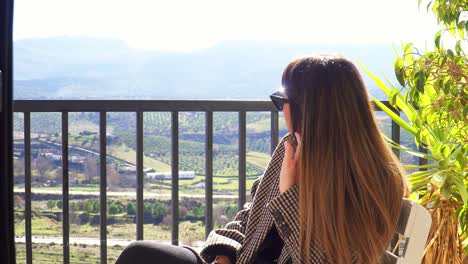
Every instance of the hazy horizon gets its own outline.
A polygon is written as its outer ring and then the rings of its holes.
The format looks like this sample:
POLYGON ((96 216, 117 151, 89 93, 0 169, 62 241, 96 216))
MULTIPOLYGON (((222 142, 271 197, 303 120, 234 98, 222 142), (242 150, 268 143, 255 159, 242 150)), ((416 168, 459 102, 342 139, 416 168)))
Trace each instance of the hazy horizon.
MULTIPOLYGON (((280 87, 280 80, 283 69, 290 61, 299 56, 322 53, 338 53, 349 58, 356 63, 361 63, 383 78, 387 78, 394 83, 393 62, 395 56, 391 44, 291 44, 260 41, 227 41, 210 48, 189 52, 164 52, 150 51, 132 48, 122 41, 113 39, 89 37, 53 37, 14 41, 14 73, 15 99, 268 99, 269 94, 280 87)), ((360 69, 369 91, 372 95, 382 99, 383 95, 372 81, 360 69)))

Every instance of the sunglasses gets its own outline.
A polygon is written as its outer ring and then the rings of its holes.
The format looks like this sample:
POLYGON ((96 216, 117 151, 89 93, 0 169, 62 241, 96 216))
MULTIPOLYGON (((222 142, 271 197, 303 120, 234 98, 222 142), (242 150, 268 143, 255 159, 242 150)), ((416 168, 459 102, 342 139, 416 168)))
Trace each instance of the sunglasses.
POLYGON ((282 91, 278 91, 269 96, 275 106, 278 110, 278 111, 282 111, 285 104, 290 102, 289 99, 284 98, 284 94, 282 91))

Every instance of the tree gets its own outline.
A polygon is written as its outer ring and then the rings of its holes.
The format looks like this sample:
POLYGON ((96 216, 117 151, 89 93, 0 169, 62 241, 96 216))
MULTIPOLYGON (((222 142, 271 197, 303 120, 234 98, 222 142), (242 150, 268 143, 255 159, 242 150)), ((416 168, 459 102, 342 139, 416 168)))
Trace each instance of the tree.
POLYGON ((78 216, 80 221, 80 224, 84 224, 88 222, 89 222, 90 218, 90 214, 88 212, 84 212, 82 213, 78 216))
POLYGON ((69 205, 69 210, 75 212, 75 211, 79 211, 79 206, 78 202, 70 202, 69 205))
POLYGON ((133 202, 128 202, 126 210, 128 215, 130 215, 135 216, 136 214, 136 204, 133 202))
POLYGON ((88 212, 89 213, 93 213, 95 209, 95 205, 96 201, 92 199, 91 200, 87 200, 84 205, 84 211, 88 212))
POLYGON ((109 208, 109 213, 112 214, 119 214, 121 213, 123 208, 119 205, 116 203, 112 203, 109 208))
POLYGON ((408 120, 406 121, 376 99, 376 104, 390 116, 399 125, 413 135, 419 151, 412 150, 389 140, 390 145, 394 148, 427 160, 429 164, 415 165, 407 165, 406 168, 421 170, 410 174, 408 178, 411 185, 411 198, 427 207, 432 215, 433 221, 423 263, 461 263, 468 249, 468 130, 468 58, 462 46, 468 42, 468 19, 462 20, 462 11, 468 11, 468 2, 464 0, 436 0, 425 3, 427 10, 431 9, 444 29, 436 33, 434 39, 434 49, 422 52, 410 43, 403 46, 403 53, 396 58, 394 65, 395 74, 401 89, 392 84, 386 84, 366 69, 368 73, 388 97, 390 104, 396 109, 404 113, 408 120), (444 44, 444 37, 456 44, 452 48, 449 43, 444 44))
POLYGON ((84 163, 84 172, 86 181, 88 184, 91 183, 94 177, 98 177, 100 174, 100 172, 98 164, 96 159, 92 158, 87 158, 84 163))
POLYGON ((189 213, 189 217, 190 216, 196 219, 203 219, 204 217, 205 210, 205 206, 204 205, 200 205, 200 206, 193 207, 189 213))
POLYGON ((24 160, 16 160, 15 158, 14 163, 14 176, 16 177, 20 176, 24 177, 25 171, 24 160))
POLYGON ((108 183, 109 189, 112 191, 117 191, 121 183, 121 176, 119 172, 112 167, 111 166, 107 166, 107 171, 108 183))
POLYGON ((172 214, 170 213, 166 215, 163 218, 162 222, 163 228, 166 228, 171 226, 172 224, 172 214))
POLYGON ((164 204, 163 204, 160 202, 155 202, 152 207, 152 217, 155 223, 161 223, 165 215, 166 211, 164 204))
POLYGON ((144 219, 151 219, 152 217, 152 211, 153 209, 151 204, 149 203, 144 203, 143 213, 144 219))
POLYGON ((14 204, 15 208, 21 208, 21 209, 25 207, 25 203, 24 199, 20 196, 18 195, 14 195, 14 204))
POLYGON ((63 172, 62 167, 58 167, 55 171, 55 179, 56 183, 54 184, 62 184, 63 174, 63 172))
POLYGON ((93 200, 93 213, 98 213, 100 210, 100 204, 99 200, 93 200))
POLYGON ((239 210, 237 204, 231 203, 226 207, 225 212, 225 214, 228 219, 233 219, 235 215, 236 215, 239 210))
POLYGON ((39 180, 37 181, 41 182, 46 180, 46 172, 51 168, 51 164, 46 158, 42 156, 38 156, 35 160, 35 164, 34 162, 35 168, 39 174, 39 180))
POLYGON ((55 208, 57 203, 56 202, 55 200, 48 200, 47 202, 47 206, 49 209, 53 209, 55 208))

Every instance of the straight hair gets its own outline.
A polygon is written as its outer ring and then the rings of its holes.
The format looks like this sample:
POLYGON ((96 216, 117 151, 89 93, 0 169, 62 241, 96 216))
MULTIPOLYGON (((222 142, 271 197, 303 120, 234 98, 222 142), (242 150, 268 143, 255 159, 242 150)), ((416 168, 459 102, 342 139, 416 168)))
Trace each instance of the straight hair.
POLYGON ((382 136, 377 124, 373 109, 360 74, 352 62, 340 56, 334 55, 317 56, 300 58, 291 62, 284 71, 282 78, 282 84, 290 101, 291 116, 293 133, 297 131, 302 135, 302 149, 298 181, 299 189, 300 256, 302 263, 309 263, 311 259, 310 247, 315 246, 322 250, 329 263, 378 263, 394 235, 402 200, 407 188, 404 179, 404 173, 399 161, 394 155, 382 136))

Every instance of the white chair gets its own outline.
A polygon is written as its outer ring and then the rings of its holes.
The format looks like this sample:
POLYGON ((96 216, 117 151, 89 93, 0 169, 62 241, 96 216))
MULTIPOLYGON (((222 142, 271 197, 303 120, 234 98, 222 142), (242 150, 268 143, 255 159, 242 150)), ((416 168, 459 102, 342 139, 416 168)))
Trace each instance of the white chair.
POLYGON ((432 221, 432 219, 427 209, 413 201, 403 199, 399 220, 397 225, 396 232, 400 238, 398 242, 390 246, 384 257, 383 264, 420 264, 422 259, 425 247, 432 221), (393 253, 392 251, 397 251, 393 253))

